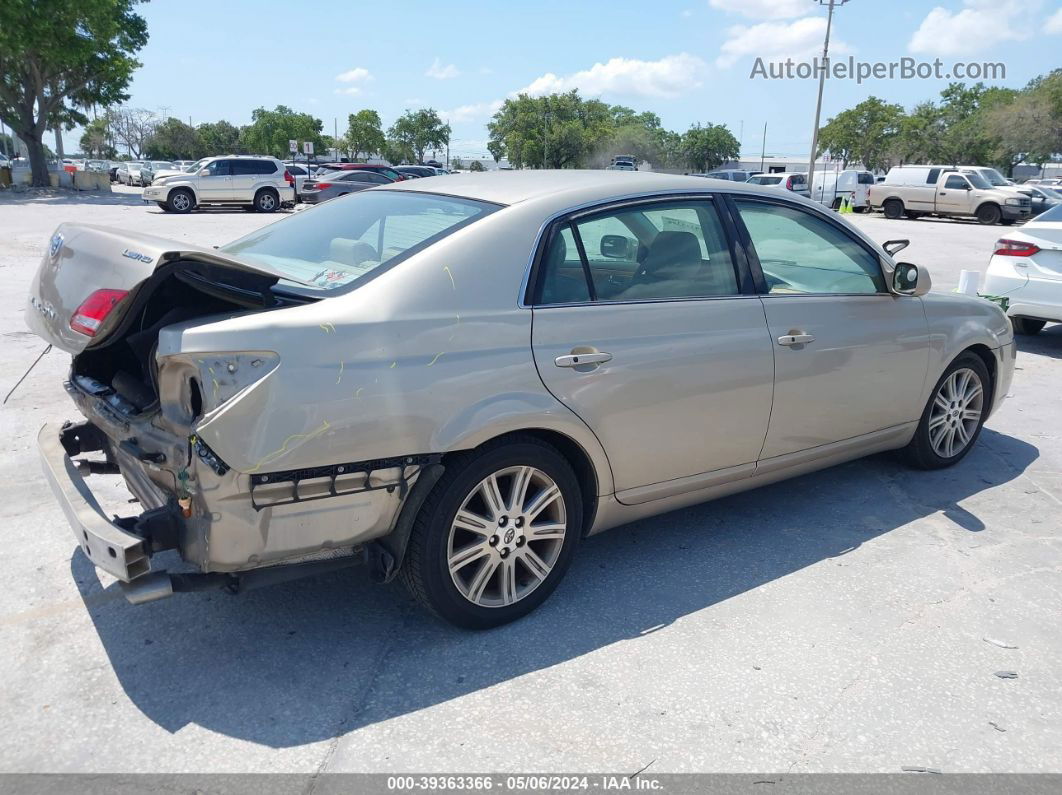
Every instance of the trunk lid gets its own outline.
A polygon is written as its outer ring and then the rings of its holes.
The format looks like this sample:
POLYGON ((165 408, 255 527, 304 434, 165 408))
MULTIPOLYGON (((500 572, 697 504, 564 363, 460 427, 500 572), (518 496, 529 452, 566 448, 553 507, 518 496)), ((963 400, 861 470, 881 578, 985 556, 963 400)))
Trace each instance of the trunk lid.
POLYGON ((53 236, 32 283, 26 313, 27 326, 47 342, 72 354, 76 354, 107 337, 131 303, 137 288, 161 266, 177 260, 192 260, 225 268, 303 283, 264 264, 253 264, 210 249, 153 236, 92 225, 67 223, 59 226, 53 236), (97 291, 115 291, 127 293, 106 316, 93 337, 73 329, 70 321, 85 301, 97 291))

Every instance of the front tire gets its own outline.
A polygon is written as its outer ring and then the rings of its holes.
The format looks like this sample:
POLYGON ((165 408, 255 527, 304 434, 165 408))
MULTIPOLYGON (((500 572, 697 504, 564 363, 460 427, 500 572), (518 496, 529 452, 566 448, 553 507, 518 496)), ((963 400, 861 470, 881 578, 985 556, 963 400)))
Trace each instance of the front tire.
POLYGON ((991 405, 992 385, 988 369, 980 357, 971 352, 965 352, 954 360, 937 382, 924 410, 914 437, 903 452, 908 463, 919 469, 938 469, 956 464, 966 456, 978 438, 991 405))
POLYGON ((1044 328, 1046 321, 1031 318, 1021 317, 1011 317, 1014 333, 1022 335, 1036 335, 1044 328))
POLYGON ((160 201, 155 203, 165 212, 172 212, 167 202, 160 201))
POLYGON ((983 225, 994 225, 999 223, 1002 217, 1001 209, 996 204, 985 204, 978 208, 976 215, 978 222, 983 225))
POLYGON ((187 189, 177 189, 172 191, 167 198, 167 203, 171 211, 180 214, 185 214, 191 212, 196 206, 195 198, 192 192, 187 189))
POLYGON ((582 526, 582 494, 571 464, 554 447, 530 435, 505 438, 447 463, 447 470, 423 504, 416 518, 400 575, 416 600, 440 617, 460 627, 480 630, 503 625, 526 615, 546 600, 564 576, 579 542, 582 526))

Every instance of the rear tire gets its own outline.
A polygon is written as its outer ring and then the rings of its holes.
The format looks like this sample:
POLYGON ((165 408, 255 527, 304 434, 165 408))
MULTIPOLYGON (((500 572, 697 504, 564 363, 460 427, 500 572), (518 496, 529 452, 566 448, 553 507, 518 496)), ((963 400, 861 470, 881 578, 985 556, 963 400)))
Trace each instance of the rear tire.
POLYGON ((1047 321, 1030 318, 1021 317, 1012 317, 1011 319, 1014 332, 1021 335, 1037 335, 1044 327, 1047 321))
POLYGON ((190 213, 196 206, 194 194, 189 189, 181 188, 171 192, 167 198, 167 203, 171 211, 180 214, 190 213))
POLYGON ((471 629, 485 629, 505 624, 524 616, 545 601, 563 578, 580 539, 582 527, 582 494, 572 467, 557 449, 533 436, 513 435, 446 462, 446 471, 418 511, 400 575, 415 599, 438 616, 458 626, 471 629))
POLYGON ((983 225, 993 225, 997 224, 1001 221, 1002 215, 1000 208, 994 204, 985 204, 978 208, 976 215, 978 222, 983 225))
POLYGON ((900 219, 904 213, 904 207, 903 202, 897 199, 889 199, 884 202, 883 207, 883 211, 886 218, 894 220, 900 219))
POLYGON ((904 458, 913 467, 926 470, 942 468, 956 464, 964 458, 976 443, 992 403, 993 387, 988 370, 981 358, 972 352, 964 352, 951 363, 934 387, 921 417, 913 439, 903 451, 904 458))
POLYGON ((267 188, 263 188, 256 193, 253 201, 253 205, 256 212, 269 213, 275 212, 280 206, 280 202, 278 194, 273 189, 267 188))

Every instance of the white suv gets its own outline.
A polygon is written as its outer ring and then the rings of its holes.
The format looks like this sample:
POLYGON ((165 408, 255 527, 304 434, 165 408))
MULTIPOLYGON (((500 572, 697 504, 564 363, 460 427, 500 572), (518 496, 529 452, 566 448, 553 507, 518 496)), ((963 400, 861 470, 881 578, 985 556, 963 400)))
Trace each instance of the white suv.
POLYGON ((294 179, 279 160, 271 157, 230 155, 201 161, 198 169, 190 173, 173 174, 159 179, 144 190, 143 197, 145 201, 154 201, 166 212, 186 213, 198 206, 206 204, 239 205, 260 212, 273 212, 285 205, 293 205, 295 198, 294 179))

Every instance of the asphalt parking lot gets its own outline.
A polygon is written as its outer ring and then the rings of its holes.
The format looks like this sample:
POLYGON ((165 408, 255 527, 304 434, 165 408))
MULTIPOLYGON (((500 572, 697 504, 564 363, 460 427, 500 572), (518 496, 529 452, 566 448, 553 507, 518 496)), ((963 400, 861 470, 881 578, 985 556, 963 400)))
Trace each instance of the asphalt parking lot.
MULTIPOLYGON (((588 540, 555 596, 529 618, 490 633, 469 633, 441 624, 416 608, 398 584, 375 587, 359 569, 240 595, 186 595, 133 608, 81 553, 37 465, 36 429, 76 414, 60 385, 69 360, 58 350, 48 354, 3 408, 0 499, 4 546, 0 567, 0 771, 131 772, 551 771, 756 772, 895 772, 919 766, 950 772, 1036 772, 1062 769, 1062 633, 1058 632, 1062 592, 1062 325, 1022 340, 1010 401, 988 423, 977 447, 957 468, 933 473, 913 472, 887 454, 624 527, 588 540)), ((54 226, 67 220, 117 226, 210 245, 225 242, 278 218, 232 210, 173 216, 141 203, 136 188, 107 195, 0 196, 0 386, 9 390, 44 346, 21 320, 28 285, 54 226)), ((992 244, 1005 230, 959 221, 897 221, 854 215, 848 217, 877 240, 911 238, 902 258, 928 265, 937 289, 954 289, 961 269, 985 269, 992 244)), ((117 512, 127 497, 114 484, 106 493, 117 512)))

